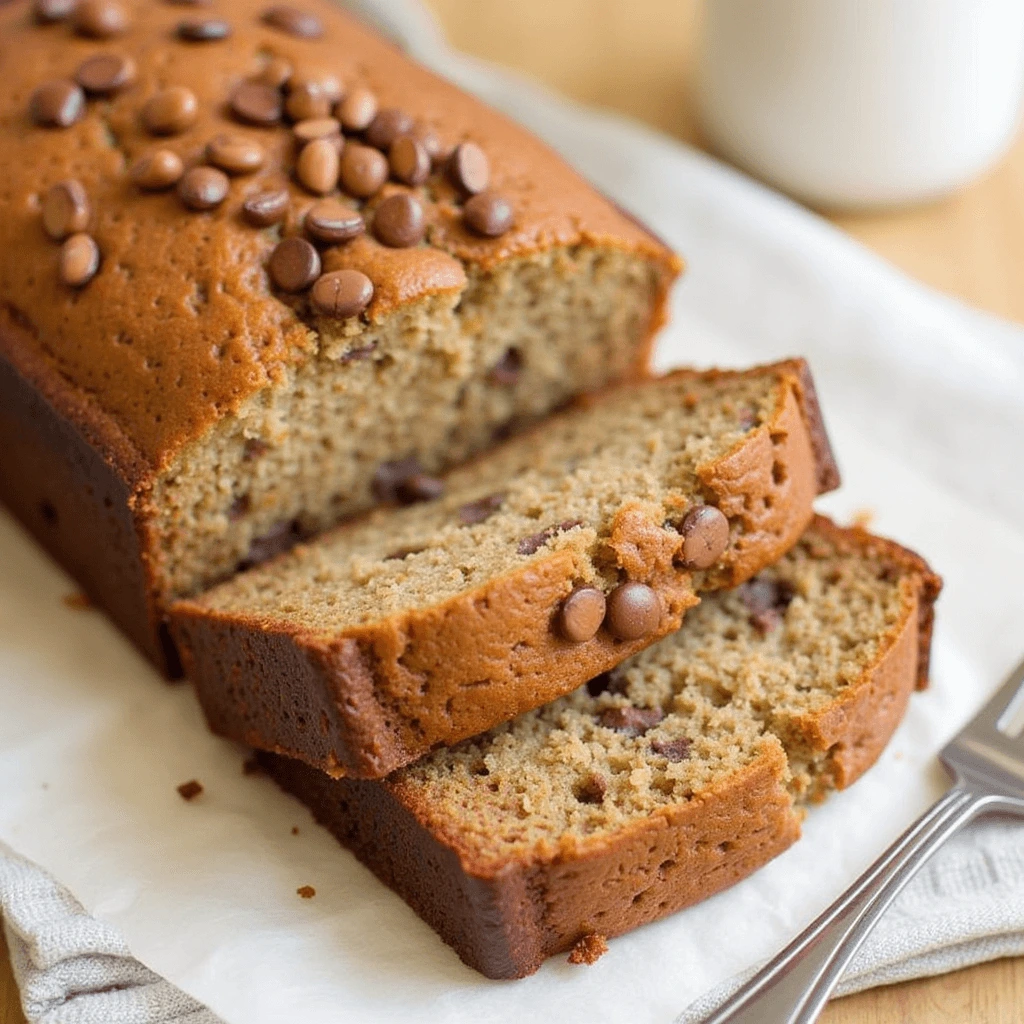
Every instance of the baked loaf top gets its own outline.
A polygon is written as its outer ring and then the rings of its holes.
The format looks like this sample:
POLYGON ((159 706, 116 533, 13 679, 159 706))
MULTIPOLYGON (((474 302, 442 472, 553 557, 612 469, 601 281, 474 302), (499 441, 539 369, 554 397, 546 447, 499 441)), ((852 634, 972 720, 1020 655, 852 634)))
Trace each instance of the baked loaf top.
POLYGON ((738 584, 789 549, 810 521, 814 497, 838 482, 805 364, 793 361, 743 372, 682 372, 585 401, 446 476, 443 495, 410 507, 381 509, 171 609, 172 630, 213 727, 246 742, 298 756, 332 772, 378 777, 441 743, 452 743, 563 693, 677 628, 697 591, 738 584))
POLYGON ((818 518, 791 552, 738 589, 704 596, 680 630, 571 694, 454 748, 436 752, 379 783, 335 780, 283 758, 266 758, 270 773, 309 804, 318 818, 433 925, 468 963, 492 977, 517 977, 537 969, 545 956, 577 946, 578 960, 608 937, 664 915, 733 883, 777 854, 799 835, 799 804, 850 784, 874 762, 899 722, 913 688, 926 684, 933 604, 942 583, 919 557, 891 542, 818 518))
MULTIPOLYGON (((559 246, 601 244, 651 257, 670 280, 680 264, 658 241, 591 189, 548 148, 508 120, 416 65, 329 2, 304 0, 301 8, 271 7, 268 0, 236 0, 223 11, 145 0, 83 0, 70 18, 65 4, 12 2, 0 11, 0 60, 5 80, 0 106, 0 345, 105 448, 128 479, 165 467, 178 450, 267 384, 317 353, 325 320, 351 339, 362 322, 377 322, 400 304, 465 287, 467 272, 559 246), (354 161, 350 172, 368 197, 339 193, 349 214, 360 213, 369 230, 322 250, 321 270, 359 270, 315 294, 284 292, 307 272, 308 249, 290 253, 272 283, 266 265, 281 235, 300 234, 304 215, 339 172, 322 144, 303 167, 289 122, 335 111, 337 97, 354 96, 367 88, 381 114, 365 135, 330 136, 335 151, 372 141, 385 150, 397 124, 420 142, 392 157, 392 182, 380 184, 380 153, 354 161), (260 229, 240 212, 246 198, 278 190, 288 193, 284 223, 260 229), (421 228, 404 198, 377 223, 375 209, 393 195, 413 196, 423 214, 421 228), (405 186, 394 179, 420 181, 425 150, 435 169, 419 184, 405 186), (484 199, 469 213, 469 198, 484 184, 484 199), (144 168, 139 162, 159 150, 165 153, 144 168), (290 73, 289 92, 272 88, 290 73)), ((357 126, 368 108, 354 101, 345 114, 357 126)))

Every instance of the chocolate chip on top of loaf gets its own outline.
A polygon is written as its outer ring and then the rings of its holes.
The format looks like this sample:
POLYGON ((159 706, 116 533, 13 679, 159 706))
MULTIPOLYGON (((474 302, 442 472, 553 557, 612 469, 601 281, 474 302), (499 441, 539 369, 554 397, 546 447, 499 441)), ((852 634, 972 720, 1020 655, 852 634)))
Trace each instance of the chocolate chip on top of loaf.
POLYGON ((31 17, 20 3, 0 6, 0 50, 7 86, 0 94, 0 402, 11 413, 0 442, 23 469, 0 478, 3 498, 157 660, 174 659, 160 625, 167 600, 200 590, 266 549, 261 540, 298 521, 304 536, 370 506, 377 467, 414 455, 430 477, 579 395, 641 372, 679 262, 661 242, 604 199, 530 134, 417 65, 327 0, 269 7, 267 0, 237 0, 221 11, 148 0, 37 0, 31 17), (276 247, 295 238, 314 248, 303 273, 279 276, 276 247), (24 426, 39 408, 32 395, 43 394, 52 423, 33 441, 24 426), (70 213, 44 196, 71 179, 79 184, 70 213), (238 493, 250 496, 242 515, 233 509, 238 493))
MULTIPOLYGON (((171 625, 197 693, 215 730, 257 746, 290 753, 331 772, 377 778, 440 744, 450 744, 576 687, 676 628, 700 592, 741 583, 796 542, 812 513, 813 498, 837 482, 802 363, 790 362, 739 373, 680 373, 632 387, 619 388, 559 415, 438 480, 413 457, 383 463, 374 479, 377 497, 393 504, 301 545, 288 555, 171 607, 171 625)), ((334 302, 351 286, 339 282, 334 302)))

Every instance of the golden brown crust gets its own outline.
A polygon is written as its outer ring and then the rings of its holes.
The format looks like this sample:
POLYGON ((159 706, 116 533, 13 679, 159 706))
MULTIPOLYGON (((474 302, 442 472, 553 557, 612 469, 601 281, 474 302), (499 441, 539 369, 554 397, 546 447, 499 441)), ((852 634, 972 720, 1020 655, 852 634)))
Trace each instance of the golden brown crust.
MULTIPOLYGON (((433 607, 405 613, 372 625, 349 628, 330 638, 207 608, 201 600, 176 602, 171 611, 172 631, 213 730, 253 745, 303 759, 332 774, 377 779, 440 744, 449 745, 560 696, 678 628, 687 609, 697 603, 696 590, 737 585, 782 555, 796 542, 811 519, 821 473, 811 438, 817 427, 805 417, 803 362, 790 361, 756 371, 776 374, 778 391, 772 421, 756 428, 723 457, 697 469, 705 496, 734 521, 736 539, 712 572, 697 575, 680 568, 648 535, 667 536, 659 521, 656 532, 641 511, 626 502, 614 521, 610 544, 619 553, 629 550, 629 578, 652 585, 662 597, 663 613, 658 630, 636 641, 618 641, 603 630, 585 643, 569 644, 551 628, 552 616, 579 576, 570 550, 558 551, 433 607), (337 671, 338 653, 343 647, 349 660, 355 642, 362 668, 357 673, 337 671), (372 685, 360 684, 358 708, 349 696, 352 679, 370 676, 372 685), (286 712, 298 700, 303 709, 301 723, 286 712)), ((671 377, 696 377, 693 371, 679 371, 671 377)), ((736 375, 713 370, 703 378, 736 375)))

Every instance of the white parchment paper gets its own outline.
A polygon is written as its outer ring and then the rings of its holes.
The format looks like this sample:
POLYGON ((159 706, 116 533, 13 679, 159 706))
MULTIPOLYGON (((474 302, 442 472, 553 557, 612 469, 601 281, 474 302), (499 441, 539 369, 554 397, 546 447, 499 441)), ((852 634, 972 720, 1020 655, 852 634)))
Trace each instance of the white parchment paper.
MULTIPOLYGON (((910 282, 813 216, 697 153, 618 118, 585 111, 440 48, 436 39, 420 33, 423 56, 537 129, 619 202, 653 222, 693 267, 674 297, 674 323, 661 342, 659 362, 744 363, 795 353, 810 355, 845 480, 844 490, 822 504, 840 517, 870 507, 877 529, 919 549, 946 578, 936 637, 932 690, 914 698, 908 717, 880 762, 858 785, 810 814, 802 841, 747 882, 690 910, 613 941, 608 955, 586 970, 553 959, 536 976, 517 983, 490 983, 463 966, 423 923, 266 779, 241 774, 245 751, 208 735, 188 689, 164 685, 98 612, 71 609, 61 599, 75 588, 6 515, 0 516, 0 840, 54 873, 92 913, 120 928, 137 957, 234 1024, 498 1021, 667 1022, 697 995, 775 950, 850 882, 939 792, 944 781, 933 754, 993 689, 1024 650, 1024 331, 965 309, 910 282), (194 777, 206 787, 202 797, 186 805, 174 787, 194 777), (316 888, 313 900, 295 894, 305 884, 316 888)), ((400 29, 406 5, 388 8, 400 29)))

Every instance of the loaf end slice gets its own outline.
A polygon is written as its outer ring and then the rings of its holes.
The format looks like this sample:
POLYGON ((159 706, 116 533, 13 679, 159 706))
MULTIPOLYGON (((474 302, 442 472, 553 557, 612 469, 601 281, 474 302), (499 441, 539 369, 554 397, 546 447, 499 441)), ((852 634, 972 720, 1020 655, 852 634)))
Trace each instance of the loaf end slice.
POLYGON ((442 497, 406 508, 384 508, 172 609, 172 630, 214 731, 256 746, 300 758, 334 775, 378 778, 443 744, 449 745, 566 693, 676 629, 699 591, 737 585, 790 549, 811 519, 813 498, 836 478, 804 363, 791 361, 743 372, 683 372, 590 399, 447 476, 442 497))
POLYGON ((265 768, 448 942, 466 963, 492 978, 517 978, 535 971, 547 956, 568 950, 586 936, 614 936, 705 898, 741 879, 783 850, 799 836, 803 804, 849 784, 873 763, 891 735, 915 686, 926 679, 932 608, 941 583, 917 555, 861 530, 844 530, 819 517, 791 553, 744 585, 705 597, 680 630, 575 692, 451 749, 441 750, 381 782, 331 778, 299 761, 262 753, 265 768))

